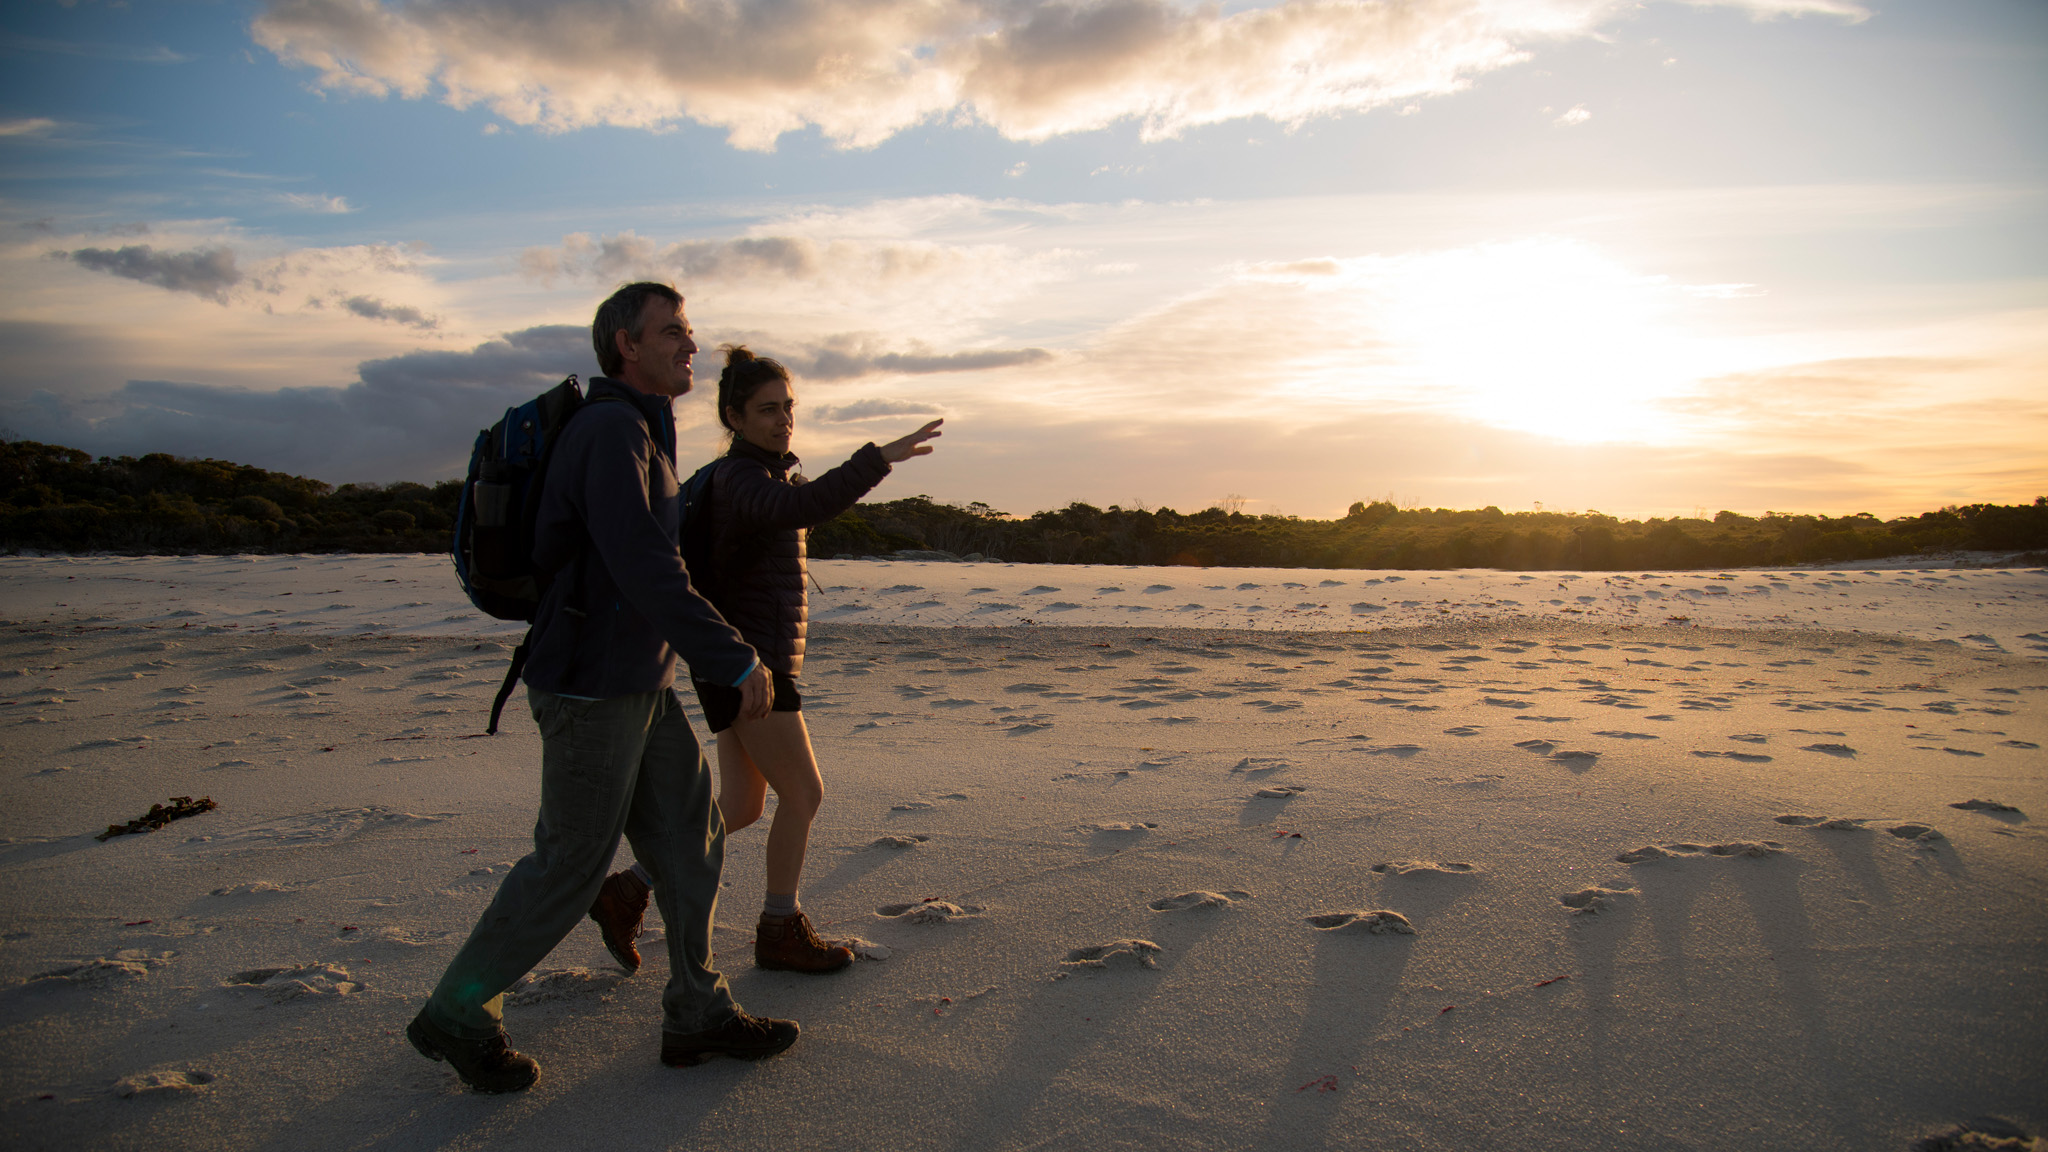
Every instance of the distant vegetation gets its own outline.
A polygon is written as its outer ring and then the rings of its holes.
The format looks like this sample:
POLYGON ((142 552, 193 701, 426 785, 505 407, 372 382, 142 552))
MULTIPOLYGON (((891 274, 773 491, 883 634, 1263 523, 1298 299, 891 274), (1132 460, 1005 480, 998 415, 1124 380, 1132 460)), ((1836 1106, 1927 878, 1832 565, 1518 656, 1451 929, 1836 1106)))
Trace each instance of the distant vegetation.
POLYGON ((809 552, 814 557, 920 548, 989 555, 1012 561, 1163 565, 1393 569, 1497 568, 1510 570, 1699 568, 1865 560, 1897 555, 1956 550, 2035 550, 2048 548, 2048 497, 2026 505, 1968 505, 1885 521, 1863 514, 1842 517, 1773 513, 1757 518, 1724 511, 1711 518, 1624 520, 1592 511, 1579 513, 1399 508, 1388 502, 1357 503, 1338 521, 1208 510, 1193 513, 1073 504, 1064 509, 1015 519, 980 504, 958 507, 919 497, 858 507, 812 533, 809 552))
MULTIPOLYGON (((1022 562, 1347 568, 1658 569, 1838 562, 1953 550, 2020 551, 2048 549, 2048 497, 2026 505, 1966 505, 1885 521, 1863 514, 1839 517, 1778 513, 1755 518, 1724 511, 1711 518, 1624 520, 1591 511, 1579 513, 1399 508, 1388 502, 1356 503, 1342 519, 1325 521, 1209 509, 1192 513, 1076 504, 1019 518, 978 503, 960 506, 918 497, 858 506, 810 534, 812 557, 883 555, 906 548, 981 555, 1022 562)), ((0 548, 74 552, 442 552, 448 549, 460 482, 332 485, 243 465, 163 455, 95 459, 83 451, 25 441, 0 442, 0 548)))
POLYGON ((96 459, 84 451, 28 441, 0 442, 0 548, 154 553, 293 552, 430 552, 448 549, 461 482, 451 480, 431 487, 415 483, 329 485, 323 482, 223 461, 181 459, 164 454, 96 459))

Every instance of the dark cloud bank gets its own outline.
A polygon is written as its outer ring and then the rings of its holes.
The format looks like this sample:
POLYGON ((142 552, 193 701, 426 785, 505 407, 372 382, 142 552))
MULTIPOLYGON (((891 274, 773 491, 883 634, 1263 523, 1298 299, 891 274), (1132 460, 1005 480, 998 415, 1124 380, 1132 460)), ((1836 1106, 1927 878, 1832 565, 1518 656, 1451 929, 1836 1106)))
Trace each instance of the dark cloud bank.
POLYGON ((587 376, 594 371, 587 327, 553 324, 515 332, 465 351, 422 351, 360 364, 357 381, 342 387, 289 387, 270 392, 195 383, 132 379, 109 395, 66 394, 48 387, 27 390, 10 380, 0 419, 20 435, 109 455, 137 455, 152 452, 219 458, 336 482, 444 478, 462 467, 476 432, 512 405, 525 401, 572 372, 587 376))
POLYGON ((73 251, 51 253, 53 257, 67 259, 85 268, 225 303, 228 291, 244 279, 233 251, 222 246, 182 252, 160 251, 147 244, 125 246, 117 249, 84 248, 73 251))
MULTIPOLYGON (((549 324, 512 333, 465 351, 421 351, 360 363, 356 382, 340 387, 288 387, 272 391, 187 382, 134 379, 109 392, 91 392, 76 384, 82 365, 83 333, 53 325, 0 324, 0 405, 0 423, 17 435, 109 456, 155 453, 224 459, 334 482, 442 479, 460 473, 477 430, 573 372, 587 379, 597 372, 586 326, 549 324)), ((1038 361, 1051 355, 1039 349, 909 354, 858 350, 843 340, 798 350, 787 361, 800 380, 849 378, 880 372, 913 373, 960 372, 1038 361)), ((882 398, 815 407, 814 420, 849 421, 888 415, 937 415, 932 405, 882 398)), ((700 358, 700 371, 714 372, 715 354, 700 358)), ((341 305, 365 315, 353 300, 341 305)))

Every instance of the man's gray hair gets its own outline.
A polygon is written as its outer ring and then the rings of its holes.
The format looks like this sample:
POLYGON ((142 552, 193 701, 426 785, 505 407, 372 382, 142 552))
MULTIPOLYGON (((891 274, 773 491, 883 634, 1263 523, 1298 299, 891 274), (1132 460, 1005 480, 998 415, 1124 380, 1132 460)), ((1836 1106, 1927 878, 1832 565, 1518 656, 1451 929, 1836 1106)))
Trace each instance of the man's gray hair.
POLYGON ((598 307, 592 328, 593 344, 601 371, 606 377, 618 377, 624 370, 624 357, 617 347, 616 334, 624 330, 636 343, 641 337, 641 321, 647 301, 660 297, 679 307, 685 302, 683 296, 671 285, 652 282, 635 282, 619 288, 598 307))

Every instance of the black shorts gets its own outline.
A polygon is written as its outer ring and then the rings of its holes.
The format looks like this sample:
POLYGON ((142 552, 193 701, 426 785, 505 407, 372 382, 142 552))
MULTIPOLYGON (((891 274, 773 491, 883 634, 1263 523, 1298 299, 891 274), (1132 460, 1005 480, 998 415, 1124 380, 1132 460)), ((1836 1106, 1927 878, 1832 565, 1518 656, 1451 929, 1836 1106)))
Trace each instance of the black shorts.
MULTIPOLYGON (((741 689, 692 679, 692 683, 703 710, 709 731, 716 734, 730 728, 739 715, 742 699, 741 689)), ((772 712, 800 712, 802 701, 792 677, 778 672, 772 672, 772 712)))

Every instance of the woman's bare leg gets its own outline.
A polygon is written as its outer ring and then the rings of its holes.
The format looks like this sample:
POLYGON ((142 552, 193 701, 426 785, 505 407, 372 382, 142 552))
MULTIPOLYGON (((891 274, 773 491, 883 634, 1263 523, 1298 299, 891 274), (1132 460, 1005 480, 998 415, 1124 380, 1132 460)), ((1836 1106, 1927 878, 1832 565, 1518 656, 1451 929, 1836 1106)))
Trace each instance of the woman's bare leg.
POLYGON ((734 785, 738 758, 726 755, 729 737, 747 761, 750 779, 743 776, 738 783, 754 791, 735 793, 735 800, 752 796, 751 810, 734 804, 734 814, 747 816, 747 824, 758 818, 761 808, 761 782, 776 790, 777 808, 772 820, 766 852, 767 892, 791 895, 797 891, 807 851, 810 826, 822 802, 822 781, 804 720, 801 712, 773 712, 760 720, 739 720, 719 737, 721 774, 727 787, 734 785))
POLYGON ((716 735, 716 750, 720 779, 718 803, 727 833, 734 832, 749 826, 757 820, 763 812, 767 782, 757 769, 734 729, 730 727, 716 735))

